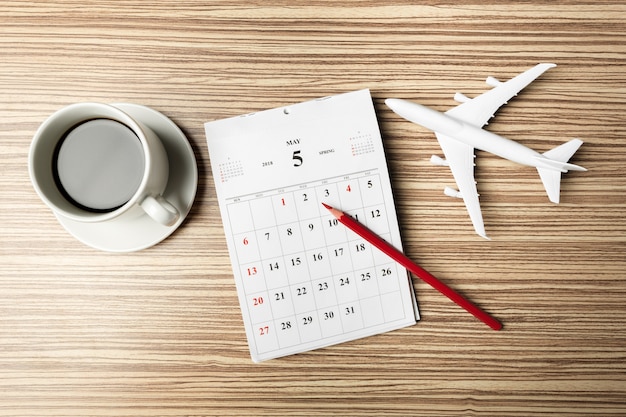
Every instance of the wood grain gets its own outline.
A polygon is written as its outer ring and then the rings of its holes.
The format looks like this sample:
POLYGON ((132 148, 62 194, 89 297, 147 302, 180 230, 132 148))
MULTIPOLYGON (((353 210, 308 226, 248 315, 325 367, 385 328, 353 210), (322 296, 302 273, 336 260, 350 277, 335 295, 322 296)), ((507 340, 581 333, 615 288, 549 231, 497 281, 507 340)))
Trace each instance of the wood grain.
POLYGON ((626 6, 621 2, 442 2, 310 1, 245 1, 3 1, 0 10, 0 416, 369 415, 617 416, 626 414, 626 179, 626 6), (505 330, 493 332, 421 282, 414 282, 424 320, 410 328, 260 364, 250 361, 214 189, 203 130, 204 122, 362 88, 372 90, 387 153, 406 252, 424 267, 504 322, 505 330), (31 187, 26 163, 30 141, 39 124, 60 107, 77 101, 132 102, 150 106, 168 115, 185 131, 196 153, 201 181, 192 213, 182 227, 162 244, 134 254, 109 254, 86 247, 65 232, 31 187), (484 92, 486 75, 507 79, 541 61, 558 63, 504 108, 487 128, 543 152, 575 136, 586 141, 572 161, 589 169, 564 176, 560 205, 551 205, 534 170, 479 152, 475 171, 490 242, 475 236, 462 202, 443 197, 442 188, 454 183, 448 170, 428 164, 429 155, 441 153, 433 134, 397 118, 382 102, 388 97, 411 99, 441 110, 451 107, 456 90, 471 96, 484 92))

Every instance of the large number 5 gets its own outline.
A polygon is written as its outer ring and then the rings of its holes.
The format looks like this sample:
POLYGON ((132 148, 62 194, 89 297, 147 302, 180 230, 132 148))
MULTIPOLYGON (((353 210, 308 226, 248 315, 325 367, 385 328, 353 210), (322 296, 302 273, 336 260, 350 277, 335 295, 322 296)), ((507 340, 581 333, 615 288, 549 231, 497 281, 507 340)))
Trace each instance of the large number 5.
POLYGON ((301 166, 303 163, 303 159, 300 155, 301 150, 297 150, 293 152, 293 156, 292 158, 294 162, 293 166, 296 167, 301 166))

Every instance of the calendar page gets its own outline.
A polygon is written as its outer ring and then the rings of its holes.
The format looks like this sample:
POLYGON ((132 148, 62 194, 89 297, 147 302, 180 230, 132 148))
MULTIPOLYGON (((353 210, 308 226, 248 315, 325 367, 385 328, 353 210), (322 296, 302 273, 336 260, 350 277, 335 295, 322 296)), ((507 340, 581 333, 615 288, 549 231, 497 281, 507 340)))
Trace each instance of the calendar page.
POLYGON ((415 324, 419 317, 410 279, 406 270, 340 223, 322 206, 323 202, 354 216, 394 246, 401 249, 400 236, 388 171, 378 124, 369 90, 362 90, 242 116, 206 123, 205 128, 214 180, 251 356, 255 362, 306 351, 368 336, 415 324))

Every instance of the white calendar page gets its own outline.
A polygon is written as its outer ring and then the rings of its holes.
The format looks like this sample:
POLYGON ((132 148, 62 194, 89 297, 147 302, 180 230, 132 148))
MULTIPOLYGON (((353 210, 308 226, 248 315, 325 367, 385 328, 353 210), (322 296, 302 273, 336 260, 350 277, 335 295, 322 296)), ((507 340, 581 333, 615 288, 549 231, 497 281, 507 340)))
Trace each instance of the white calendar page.
POLYGON ((406 270, 337 221, 320 203, 326 203, 354 216, 396 247, 402 248, 388 171, 379 129, 369 90, 362 90, 252 114, 206 123, 205 128, 213 174, 236 285, 252 359, 256 362, 318 348, 396 329, 414 324, 419 318, 410 280, 406 270))

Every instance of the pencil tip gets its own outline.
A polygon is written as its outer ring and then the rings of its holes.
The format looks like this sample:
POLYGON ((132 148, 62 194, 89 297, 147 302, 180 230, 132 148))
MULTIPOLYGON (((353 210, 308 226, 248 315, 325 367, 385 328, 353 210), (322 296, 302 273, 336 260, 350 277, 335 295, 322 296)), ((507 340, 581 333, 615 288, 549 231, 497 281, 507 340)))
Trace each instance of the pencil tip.
POLYGON ((331 206, 327 205, 328 204, 322 202, 322 205, 327 209, 331 210, 332 208, 331 206))

